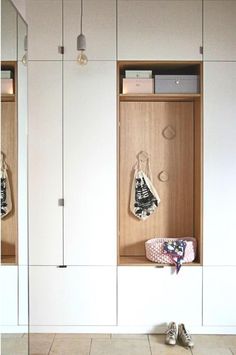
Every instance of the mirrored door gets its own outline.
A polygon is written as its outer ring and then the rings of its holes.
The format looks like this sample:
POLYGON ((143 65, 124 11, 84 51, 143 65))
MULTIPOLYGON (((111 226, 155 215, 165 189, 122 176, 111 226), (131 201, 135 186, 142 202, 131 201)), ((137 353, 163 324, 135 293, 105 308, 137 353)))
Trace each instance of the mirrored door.
POLYGON ((28 354, 28 239, 27 216, 27 25, 10 0, 1 0, 1 7, 1 235, 0 298, 1 349, 1 355, 7 355, 28 354))

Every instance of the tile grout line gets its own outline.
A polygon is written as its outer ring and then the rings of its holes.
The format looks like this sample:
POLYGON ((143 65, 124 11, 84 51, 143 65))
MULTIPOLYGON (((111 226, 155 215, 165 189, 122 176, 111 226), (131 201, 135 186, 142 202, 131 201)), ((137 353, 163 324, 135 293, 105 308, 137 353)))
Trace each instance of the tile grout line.
POLYGON ((93 339, 92 337, 90 341, 89 354, 87 355, 91 355, 92 343, 93 339))
POLYGON ((147 334, 148 341, 150 353, 152 355, 152 350, 150 340, 149 334, 147 334))
POLYGON ((54 336, 50 347, 48 353, 48 355, 50 355, 51 350, 53 346, 54 341, 56 336, 56 333, 54 333, 54 336))

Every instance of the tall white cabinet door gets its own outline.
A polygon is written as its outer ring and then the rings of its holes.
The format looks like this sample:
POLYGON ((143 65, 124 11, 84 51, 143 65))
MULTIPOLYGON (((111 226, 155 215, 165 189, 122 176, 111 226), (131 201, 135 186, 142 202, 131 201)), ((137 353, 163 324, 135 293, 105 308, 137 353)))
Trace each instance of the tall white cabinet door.
POLYGON ((154 1, 150 0, 118 0, 118 59, 145 60, 189 60, 193 59, 200 60, 201 56, 199 48, 202 44, 202 0, 158 0, 154 1))
POLYGON ((64 148, 64 180, 65 202, 64 214, 65 252, 65 265, 114 265, 116 261, 116 78, 116 62, 101 61, 99 62, 91 62, 85 67, 81 67, 75 62, 64 62, 64 69, 64 148))
POLYGON ((28 0, 26 4, 27 20, 29 28, 30 29, 28 34, 29 38, 29 43, 28 54, 30 60, 61 60, 62 56, 63 55, 59 54, 58 47, 62 45, 62 0, 43 0, 37 1, 33 0, 28 0))
POLYGON ((202 267, 183 267, 177 275, 173 273, 171 268, 167 267, 160 269, 153 267, 122 267, 118 268, 118 325, 147 325, 151 327, 156 326, 160 326, 174 320, 180 323, 184 322, 190 326, 200 326, 202 322, 202 267))
POLYGON ((235 282, 236 278, 236 267, 204 267, 203 278, 203 326, 236 326, 236 286, 235 282))
POLYGON ((62 195, 62 90, 62 62, 45 62, 36 61, 34 62, 29 62, 29 145, 28 149, 29 155, 29 246, 30 250, 29 259, 30 264, 43 265, 57 265, 62 263, 62 207, 58 207, 58 200, 62 195))
MULTIPOLYGON (((87 44, 86 53, 89 60, 116 60, 116 0, 91 0, 83 0, 83 32, 86 36, 87 44)), ((77 37, 80 32, 80 0, 66 0, 64 3, 64 36, 65 52, 64 59, 75 60, 78 56, 77 45, 77 37)))
POLYGON ((235 255, 236 241, 235 235, 236 225, 235 211, 236 189, 236 166, 235 162, 236 156, 236 146, 235 142, 236 132, 236 122, 235 118, 236 106, 236 63, 229 62, 221 63, 206 63, 204 67, 204 240, 204 264, 209 265, 236 265, 235 255))
POLYGON ((235 0, 204 0, 204 60, 236 60, 236 2, 235 0))
POLYGON ((72 325, 116 325, 116 267, 69 267, 65 268, 49 267, 30 267, 30 325, 59 325, 63 326, 72 325))
POLYGON ((17 273, 17 266, 0 266, 0 282, 1 286, 0 299, 0 325, 5 325, 9 326, 13 325, 17 325, 18 319, 18 289, 17 284, 18 286, 17 273))

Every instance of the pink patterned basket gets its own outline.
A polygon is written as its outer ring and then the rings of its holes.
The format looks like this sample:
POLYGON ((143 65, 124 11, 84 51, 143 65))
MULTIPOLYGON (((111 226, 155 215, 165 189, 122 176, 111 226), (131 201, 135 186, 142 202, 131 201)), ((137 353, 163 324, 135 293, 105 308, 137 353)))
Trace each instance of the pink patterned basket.
POLYGON ((145 242, 146 256, 149 260, 157 263, 166 264, 173 264, 173 261, 169 255, 163 253, 163 248, 164 242, 180 240, 183 240, 187 242, 185 253, 183 261, 184 263, 191 262, 195 259, 196 253, 196 239, 191 237, 186 237, 184 238, 154 238, 149 240, 145 242))

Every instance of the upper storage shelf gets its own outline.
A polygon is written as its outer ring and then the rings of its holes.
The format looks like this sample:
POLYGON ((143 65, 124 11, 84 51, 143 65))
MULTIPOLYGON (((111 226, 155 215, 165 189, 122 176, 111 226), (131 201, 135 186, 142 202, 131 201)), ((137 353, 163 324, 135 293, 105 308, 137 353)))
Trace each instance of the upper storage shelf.
POLYGON ((119 97, 120 101, 162 101, 163 99, 166 101, 188 101, 197 100, 201 97, 202 89, 202 66, 201 62, 152 62, 123 61, 118 63, 119 89, 119 97), (137 77, 135 79, 135 72, 137 73, 137 77))

